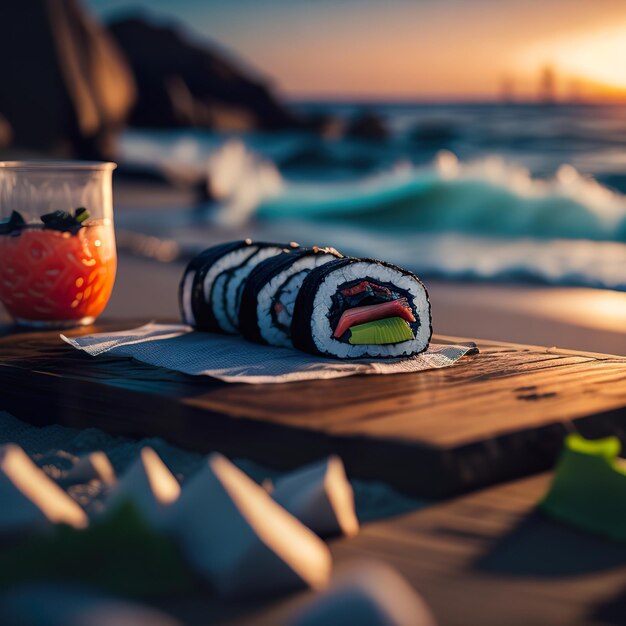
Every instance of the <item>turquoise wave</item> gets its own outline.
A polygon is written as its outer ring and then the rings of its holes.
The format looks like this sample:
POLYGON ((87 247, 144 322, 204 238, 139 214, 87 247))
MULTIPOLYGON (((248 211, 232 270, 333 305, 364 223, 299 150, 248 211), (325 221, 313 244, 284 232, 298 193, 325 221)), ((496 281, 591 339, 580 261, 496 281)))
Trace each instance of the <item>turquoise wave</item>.
POLYGON ((446 232, 493 236, 626 241, 626 197, 612 191, 590 178, 581 177, 571 166, 563 166, 554 178, 549 180, 533 178, 524 170, 499 161, 460 165, 447 154, 448 164, 374 176, 352 183, 286 184, 280 194, 261 200, 256 213, 262 219, 294 218, 319 222, 342 222, 388 232, 446 232))

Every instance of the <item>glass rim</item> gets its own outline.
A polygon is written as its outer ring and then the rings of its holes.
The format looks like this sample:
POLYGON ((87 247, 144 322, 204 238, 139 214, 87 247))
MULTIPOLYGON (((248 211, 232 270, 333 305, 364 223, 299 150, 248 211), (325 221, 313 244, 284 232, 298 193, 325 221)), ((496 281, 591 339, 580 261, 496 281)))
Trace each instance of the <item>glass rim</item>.
POLYGON ((8 161, 0 161, 0 170, 27 171, 61 170, 70 171, 75 170, 82 171, 112 171, 117 168, 117 163, 109 161, 91 161, 69 160, 51 160, 30 160, 8 161))

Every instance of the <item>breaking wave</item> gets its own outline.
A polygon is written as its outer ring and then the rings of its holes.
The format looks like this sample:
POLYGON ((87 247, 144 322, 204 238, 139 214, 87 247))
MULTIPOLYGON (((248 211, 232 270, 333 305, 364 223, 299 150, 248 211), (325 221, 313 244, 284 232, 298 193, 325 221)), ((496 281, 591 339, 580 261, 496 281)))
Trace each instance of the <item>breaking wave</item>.
POLYGON ((554 177, 547 179, 533 178, 526 169, 507 163, 498 156, 461 164, 451 152, 441 152, 430 167, 418 168, 407 165, 351 183, 303 184, 292 183, 283 185, 278 193, 259 199, 257 213, 260 218, 271 219, 293 217, 314 221, 330 221, 347 222, 390 232, 444 232, 491 236, 607 240, 624 241, 626 237, 626 197, 603 186, 591 178, 582 176, 570 165, 561 166, 554 177))
POLYGON ((459 161, 451 151, 440 151, 431 163, 419 167, 407 161, 347 180, 334 181, 330 164, 319 176, 296 180, 279 167, 278 148, 259 141, 266 149, 258 151, 247 141, 211 137, 209 141, 187 136, 183 141, 175 137, 167 144, 149 137, 139 143, 135 137, 125 153, 135 161, 149 162, 177 179, 207 177, 214 204, 206 214, 207 221, 243 229, 251 220, 269 227, 277 239, 298 240, 303 244, 330 244, 348 254, 378 256, 412 268, 424 275, 461 279, 528 281, 626 290, 626 196, 603 185, 590 176, 581 175, 572 165, 561 165, 552 176, 534 176, 526 168, 497 156, 459 161))

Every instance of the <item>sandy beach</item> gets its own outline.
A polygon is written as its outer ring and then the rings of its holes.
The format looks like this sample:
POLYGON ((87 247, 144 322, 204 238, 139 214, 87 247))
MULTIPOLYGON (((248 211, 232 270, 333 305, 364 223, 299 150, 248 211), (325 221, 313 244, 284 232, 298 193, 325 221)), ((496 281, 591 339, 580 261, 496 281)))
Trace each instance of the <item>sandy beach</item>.
MULTIPOLYGON (((433 326, 436 333, 472 338, 489 339, 620 355, 626 354, 626 337, 622 329, 626 326, 626 294, 602 290, 490 284, 467 284, 439 281, 427 281, 433 309, 433 326)), ((118 276, 111 300, 105 312, 105 318, 158 319, 178 319, 177 287, 185 265, 180 263, 163 263, 122 253, 119 258, 118 276)))
POLYGON ((626 306, 626 73, 626 14, 618 2, 377 2, 241 3, 186 0, 34 0, 0 4, 0 46, 6 57, 0 103, 0 625, 287 626, 480 626, 624 624, 626 609, 626 306))
MULTIPOLYGON (((435 333, 472 338, 487 339, 622 355, 626 355, 626 293, 600 289, 478 282, 463 282, 426 279, 433 310, 433 324, 435 333)), ((119 270, 113 294, 105 313, 106 318, 178 319, 177 289, 184 267, 183 261, 161 262, 149 257, 122 251, 119 257, 119 270)), ((186 191, 160 185, 132 183, 121 181, 115 187, 118 228, 127 229, 120 239, 128 241, 128 232, 161 233, 159 219, 146 219, 148 214, 167 219, 174 215, 183 216, 192 214, 192 196, 186 191)), ((214 227, 195 231, 193 226, 180 226, 174 231, 197 246, 250 236, 272 240, 272 227, 256 223, 242 228, 214 227)))
POLYGON ((0 46, 6 57, 0 102, 0 625, 275 626, 482 626, 623 624, 626 611, 626 480, 626 84, 626 14, 620 2, 357 2, 246 2, 177 0, 34 0, 0 4, 0 46))
MULTIPOLYGON (((626 355, 626 293, 611 290, 560 286, 556 287, 518 283, 461 282, 426 278, 433 311, 433 324, 435 333, 472 338, 486 339, 621 355, 626 355)), ((249 236, 268 240, 285 238, 285 228, 256 222, 236 229, 219 226, 196 228, 192 221, 185 223, 193 212, 193 195, 187 190, 155 184, 118 181, 115 187, 117 228, 125 231, 119 238, 123 248, 137 248, 137 242, 132 242, 132 233, 138 232, 161 236, 170 220, 177 220, 178 225, 170 232, 197 247, 249 236)), ((181 261, 163 262, 154 260, 154 247, 147 256, 121 251, 119 258, 119 270, 113 295, 105 313, 107 318, 178 318, 177 287, 185 265, 181 261)), ((160 251, 166 259, 170 251, 167 245, 160 251)), ((147 241, 138 247, 150 248, 151 242, 147 241)), ((174 243, 166 236, 166 243, 174 243)))
MULTIPOLYGON (((600 289, 480 282, 463 282, 426 279, 432 305, 434 332, 461 337, 496 340, 619 355, 626 355, 626 293, 600 289)), ((271 240, 273 236, 272 226, 256 223, 239 228, 211 227, 196 228, 193 224, 193 193, 161 184, 117 181, 114 191, 119 250, 116 282, 111 299, 103 315, 102 320, 123 319, 144 320, 179 319, 177 296, 179 282, 185 266, 185 261, 168 259, 176 255, 176 235, 197 247, 249 236, 271 240), (167 232, 173 219, 178 224, 173 231, 167 232)), ((0 313, 0 321, 10 321, 3 308, 0 313)), ((281 231, 274 236, 280 240, 285 234, 281 231)))
MULTIPOLYGON (((433 309, 433 326, 436 333, 464 337, 495 340, 622 355, 626 354, 626 338, 623 329, 626 324, 626 294, 596 289, 582 289, 530 286, 456 283, 439 281, 427 281, 433 309)), ((119 259, 119 271, 112 297, 105 313, 105 318, 158 319, 177 319, 179 315, 176 294, 184 265, 179 263, 163 263, 122 254, 119 259)))

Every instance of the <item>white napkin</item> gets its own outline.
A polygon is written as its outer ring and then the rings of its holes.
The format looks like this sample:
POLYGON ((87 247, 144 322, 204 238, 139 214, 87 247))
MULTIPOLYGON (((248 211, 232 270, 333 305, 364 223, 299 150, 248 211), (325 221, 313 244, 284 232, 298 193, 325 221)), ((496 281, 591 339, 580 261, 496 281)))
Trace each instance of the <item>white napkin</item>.
POLYGON ((270 347, 249 342, 240 337, 193 331, 190 327, 178 324, 159 324, 151 323, 136 329, 71 338, 61 335, 62 339, 74 347, 93 356, 105 353, 122 357, 130 357, 145 363, 193 375, 206 375, 231 383, 280 383, 316 379, 327 379, 362 374, 389 374, 413 372, 450 366, 468 352, 476 347, 472 345, 443 345, 431 344, 426 352, 409 358, 382 360, 363 360, 343 361, 310 355, 293 349, 270 347))

